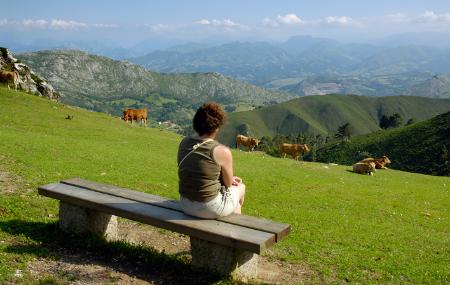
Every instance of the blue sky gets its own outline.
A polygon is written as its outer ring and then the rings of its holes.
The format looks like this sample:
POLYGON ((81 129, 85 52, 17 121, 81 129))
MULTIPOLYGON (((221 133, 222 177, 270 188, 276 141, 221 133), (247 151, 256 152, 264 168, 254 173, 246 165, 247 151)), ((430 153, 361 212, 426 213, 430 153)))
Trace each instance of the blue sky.
POLYGON ((96 40, 116 43, 127 47, 148 39, 169 39, 181 41, 234 40, 268 40, 281 41, 295 35, 308 35, 329 37, 349 41, 362 41, 374 38, 381 38, 396 34, 416 32, 450 32, 450 0, 379 0, 375 1, 349 0, 334 1, 328 0, 303 1, 285 0, 268 0, 186 1, 177 0, 155 1, 131 0, 125 1, 87 0, 44 0, 22 1, 0 0, 0 7, 7 7, 0 10, 0 41, 27 39, 96 40))

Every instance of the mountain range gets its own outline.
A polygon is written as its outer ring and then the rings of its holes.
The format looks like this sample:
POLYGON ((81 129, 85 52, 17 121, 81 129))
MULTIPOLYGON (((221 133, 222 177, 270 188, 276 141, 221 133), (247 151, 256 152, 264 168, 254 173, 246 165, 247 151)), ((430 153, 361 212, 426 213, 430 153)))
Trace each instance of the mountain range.
MULTIPOLYGON (((436 74, 450 73, 450 49, 413 45, 388 46, 384 45, 360 44, 348 44, 329 39, 306 36, 299 36, 282 43, 254 42, 236 42, 213 46, 195 45, 194 44, 165 50, 154 51, 144 56, 129 59, 130 61, 143 66, 148 69, 163 72, 216 72, 258 85, 270 87, 285 87, 286 85, 273 84, 281 79, 290 79, 287 84, 298 83, 311 76, 328 76, 331 80, 344 76, 363 77, 365 82, 374 77, 382 76, 392 78, 405 77, 413 80, 409 85, 407 79, 400 85, 400 90, 404 90, 417 83, 417 76, 423 82, 436 74)), ((394 95, 388 92, 380 91, 376 89, 374 93, 378 95, 394 95)), ((389 84, 380 80, 376 82, 384 88, 389 84)), ((400 92, 395 95, 404 94, 400 92)))
POLYGON ((60 100, 65 103, 116 115, 120 115, 125 108, 148 108, 151 119, 155 121, 164 121, 169 120, 188 125, 196 108, 205 101, 213 100, 220 103, 229 111, 252 109, 256 107, 274 104, 294 98, 294 94, 278 91, 265 89, 224 76, 218 73, 167 74, 149 71, 141 67, 124 61, 113 60, 106 57, 91 55, 84 52, 71 50, 51 50, 30 53, 16 54, 19 59, 30 66, 39 75, 47 79, 61 94, 60 100))

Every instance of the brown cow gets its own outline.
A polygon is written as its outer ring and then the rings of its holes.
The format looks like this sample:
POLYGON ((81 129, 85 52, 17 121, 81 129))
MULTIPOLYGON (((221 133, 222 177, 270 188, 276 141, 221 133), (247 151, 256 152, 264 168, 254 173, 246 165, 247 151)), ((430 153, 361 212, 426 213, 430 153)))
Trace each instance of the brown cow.
POLYGON ((376 167, 374 162, 358 162, 353 165, 353 172, 361 174, 364 174, 373 175, 376 170, 376 167))
POLYGON ((390 164, 391 162, 387 156, 385 155, 380 158, 367 158, 360 161, 361 162, 366 163, 371 162, 375 163, 376 170, 377 169, 386 169, 388 168, 384 165, 390 164))
POLYGON ((8 84, 12 82, 16 91, 19 81, 19 74, 17 70, 13 70, 15 71, 0 71, 0 81, 2 82, 6 82, 8 89, 10 88, 8 84))
POLYGON ((123 115, 122 118, 125 122, 129 122, 127 121, 131 120, 131 124, 133 124, 133 120, 140 120, 142 125, 146 126, 148 117, 147 114, 147 110, 145 109, 127 109, 123 111, 123 115))
POLYGON ((258 146, 258 145, 260 141, 257 139, 252 137, 248 137, 238 134, 236 137, 236 148, 240 150, 239 146, 242 145, 248 148, 250 150, 248 151, 253 151, 256 146, 258 146))
POLYGON ((297 161, 301 153, 302 157, 303 155, 303 154, 310 151, 307 145, 305 144, 293 144, 283 143, 281 144, 280 145, 280 155, 285 158, 287 153, 288 154, 290 155, 297 161))

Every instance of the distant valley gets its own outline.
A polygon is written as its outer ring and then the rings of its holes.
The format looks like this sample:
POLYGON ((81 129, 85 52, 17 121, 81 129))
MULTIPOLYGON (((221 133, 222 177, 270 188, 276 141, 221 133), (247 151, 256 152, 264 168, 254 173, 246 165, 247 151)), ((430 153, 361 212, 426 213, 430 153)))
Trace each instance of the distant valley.
POLYGON ((61 92, 61 102, 115 115, 120 115, 124 108, 149 108, 151 120, 164 121, 169 120, 184 125, 190 125, 190 121, 196 108, 205 101, 212 100, 219 102, 230 112, 237 110, 246 110, 277 103, 292 99, 295 95, 280 91, 268 90, 215 73, 166 74, 148 71, 141 67, 127 62, 113 60, 109 58, 87 54, 83 52, 70 50, 53 50, 16 55, 19 59, 30 66, 38 74, 47 79, 55 88, 61 92))

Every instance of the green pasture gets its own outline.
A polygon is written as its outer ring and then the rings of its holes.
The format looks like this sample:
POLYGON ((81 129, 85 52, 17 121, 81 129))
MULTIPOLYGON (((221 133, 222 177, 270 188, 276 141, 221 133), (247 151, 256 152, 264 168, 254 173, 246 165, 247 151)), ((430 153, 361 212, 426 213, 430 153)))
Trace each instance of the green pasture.
MULTIPOLYGON (((271 157, 260 153, 237 152, 233 150, 235 174, 243 178, 247 191, 244 213, 291 224, 293 233, 267 253, 268 257, 308 267, 314 273, 304 283, 415 284, 442 284, 450 282, 450 178, 429 176, 391 170, 379 170, 373 177, 351 173, 349 166, 301 162, 271 157)), ((55 233, 54 226, 57 219, 57 201, 37 195, 37 186, 67 178, 78 177, 116 185, 177 199, 176 150, 182 136, 157 129, 131 126, 116 118, 103 114, 67 106, 31 95, 0 88, 0 169, 6 170, 22 178, 18 183, 19 189, 13 193, 0 192, 0 283, 11 280, 17 269, 24 269, 28 261, 35 257, 47 256, 48 250, 42 240, 47 240, 46 236, 55 233), (70 113, 72 120, 65 119, 70 113)))

